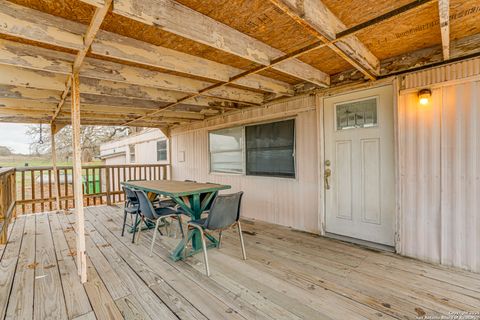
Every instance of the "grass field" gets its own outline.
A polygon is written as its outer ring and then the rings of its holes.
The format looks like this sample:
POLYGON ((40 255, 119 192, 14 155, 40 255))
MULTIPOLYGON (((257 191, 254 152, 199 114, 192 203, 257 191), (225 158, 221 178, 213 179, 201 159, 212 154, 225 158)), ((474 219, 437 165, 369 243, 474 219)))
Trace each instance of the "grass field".
MULTIPOLYGON (((20 155, 13 155, 11 156, 0 156, 0 167, 23 167, 27 162, 29 167, 44 166, 50 166, 52 165, 50 156, 42 156, 20 155)), ((73 164, 70 162, 61 161, 56 164, 59 166, 70 166, 73 164)), ((94 162, 85 163, 88 165, 101 164, 101 161, 92 161, 94 162)))

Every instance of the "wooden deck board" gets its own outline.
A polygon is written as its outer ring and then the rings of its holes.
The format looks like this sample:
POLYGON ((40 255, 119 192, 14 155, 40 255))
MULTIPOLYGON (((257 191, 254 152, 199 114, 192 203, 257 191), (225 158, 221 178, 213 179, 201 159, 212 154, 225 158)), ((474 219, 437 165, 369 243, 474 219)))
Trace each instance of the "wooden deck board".
POLYGON ((34 319, 48 319, 52 318, 67 319, 66 302, 61 281, 58 263, 53 242, 47 214, 36 214, 35 271, 34 302, 34 319))
POLYGON ((450 312, 480 310, 480 275, 427 263, 332 240, 257 221, 243 224, 248 261, 241 260, 238 236, 234 230, 224 233, 222 248, 209 251, 212 274, 211 278, 205 277, 202 256, 198 255, 183 261, 172 262, 168 257, 169 252, 180 239, 157 237, 153 256, 148 255, 152 231, 143 231, 138 244, 131 244, 131 235, 121 237, 121 209, 115 207, 99 206, 86 208, 86 232, 89 281, 82 286, 76 273, 74 216, 53 213, 21 216, 12 224, 9 242, 0 248, 0 319, 41 319, 54 314, 56 319, 199 319, 366 319, 413 318, 424 315, 436 316, 450 312))
POLYGON ((49 218, 51 230, 57 256, 66 306, 69 319, 76 318, 91 312, 92 310, 88 297, 82 284, 78 280, 77 271, 74 257, 73 257, 69 248, 62 228, 58 219, 58 215, 50 214, 49 218))
POLYGON ((16 220, 7 244, 4 250, 0 263, 0 319, 4 319, 9 300, 11 296, 11 289, 16 273, 16 268, 19 257, 19 253, 22 241, 24 227, 26 219, 22 217, 16 220))
MULTIPOLYGON (((89 298, 93 311, 98 319, 123 319, 122 315, 108 291, 104 283, 99 276, 97 269, 93 265, 87 254, 87 271, 88 281, 83 285, 89 298)), ((72 255, 76 252, 75 233, 73 227, 69 224, 65 215, 59 213, 58 217, 64 231, 65 236, 72 255)))
POLYGON ((26 220, 25 224, 24 231, 16 273, 13 284, 11 297, 8 306, 6 317, 6 319, 15 319, 19 318, 24 319, 32 318, 33 314, 34 283, 35 277, 35 246, 36 220, 34 215, 23 218, 26 220))

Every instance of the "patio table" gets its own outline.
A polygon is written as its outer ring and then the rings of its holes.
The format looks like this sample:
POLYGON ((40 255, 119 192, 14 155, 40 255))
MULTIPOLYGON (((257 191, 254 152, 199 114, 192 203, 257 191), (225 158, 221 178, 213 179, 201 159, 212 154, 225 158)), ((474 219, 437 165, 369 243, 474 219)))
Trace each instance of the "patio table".
MULTIPOLYGON (((156 194, 169 197, 173 200, 194 220, 200 219, 202 214, 209 205, 218 191, 232 188, 231 186, 211 183, 201 183, 180 181, 168 180, 151 180, 147 181, 132 181, 122 182, 122 185, 130 187, 138 190, 142 190, 148 194, 156 194)), ((202 251, 201 237, 199 231, 195 229, 184 239, 183 239, 171 253, 170 258, 175 261, 182 259, 185 242, 192 241, 192 249, 189 253, 189 256, 202 251)), ((209 234, 205 236, 210 240, 209 248, 218 246, 218 239, 209 234)))

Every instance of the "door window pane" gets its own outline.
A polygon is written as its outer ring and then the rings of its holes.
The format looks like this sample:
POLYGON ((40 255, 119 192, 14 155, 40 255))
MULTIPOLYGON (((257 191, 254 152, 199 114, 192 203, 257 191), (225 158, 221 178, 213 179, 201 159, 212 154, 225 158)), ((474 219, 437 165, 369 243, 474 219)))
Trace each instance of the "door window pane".
POLYGON ((243 137, 243 127, 237 127, 235 128, 231 128, 214 131, 209 133, 210 163, 210 172, 236 173, 243 173, 243 144, 244 146, 243 137))
POLYGON ((343 130, 357 128, 361 128, 372 127, 377 125, 377 98, 370 98, 370 99, 359 101, 344 103, 336 105, 336 124, 337 130, 343 130))
POLYGON ((246 141, 246 174, 251 175, 289 177, 295 177, 294 143, 295 139, 295 134, 294 119, 285 121, 249 126, 245 127, 246 141))

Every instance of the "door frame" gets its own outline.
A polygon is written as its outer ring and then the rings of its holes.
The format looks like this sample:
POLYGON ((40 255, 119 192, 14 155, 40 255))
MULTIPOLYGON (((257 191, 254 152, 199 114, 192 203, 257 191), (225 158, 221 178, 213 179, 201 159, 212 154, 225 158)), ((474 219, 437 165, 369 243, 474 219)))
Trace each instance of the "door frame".
POLYGON ((318 169, 318 224, 319 234, 323 236, 329 236, 326 231, 326 202, 324 181, 325 161, 325 151, 324 100, 330 98, 382 87, 387 86, 392 86, 393 94, 393 99, 392 103, 393 111, 394 161, 394 203, 395 207, 394 214, 395 225, 394 232, 394 247, 396 252, 400 251, 401 236, 400 223, 400 200, 399 167, 398 150, 399 146, 398 135, 398 109, 399 81, 399 77, 391 77, 385 79, 354 86, 343 88, 336 90, 330 90, 316 94, 317 116, 317 155, 319 164, 318 169))

